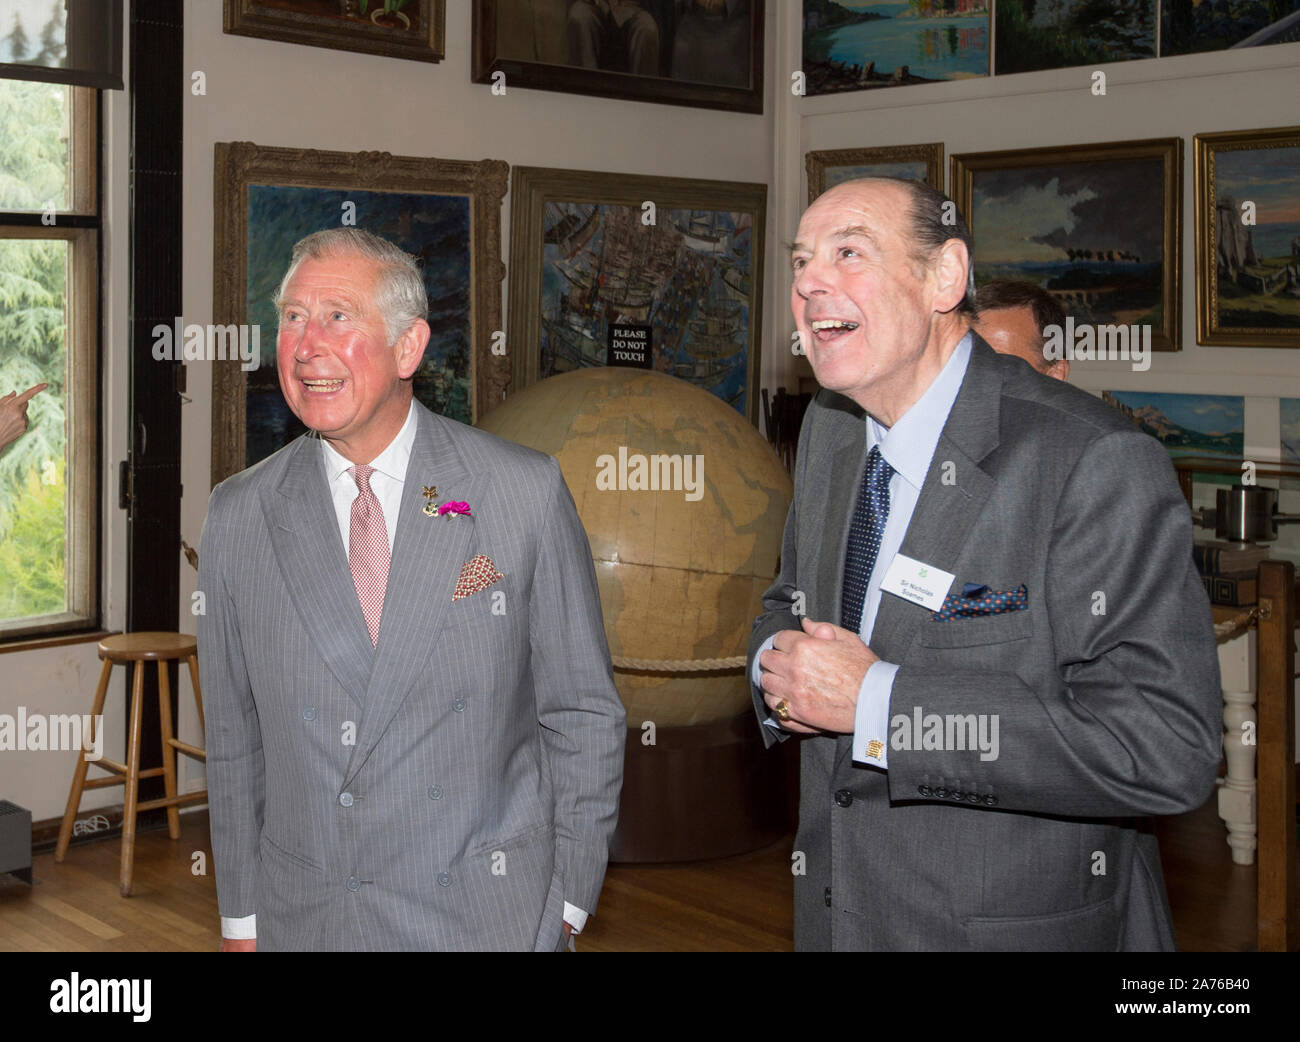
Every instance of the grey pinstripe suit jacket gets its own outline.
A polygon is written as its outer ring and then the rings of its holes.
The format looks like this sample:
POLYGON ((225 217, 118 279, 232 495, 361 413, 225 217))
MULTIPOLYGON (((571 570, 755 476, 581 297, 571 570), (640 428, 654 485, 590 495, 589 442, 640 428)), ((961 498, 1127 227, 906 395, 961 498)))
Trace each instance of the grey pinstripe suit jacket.
MULTIPOLYGON (((1028 610, 934 622, 929 609, 885 593, 869 643, 882 660, 899 664, 892 690, 890 716, 998 716, 1001 746, 996 760, 959 748, 889 747, 887 772, 853 762, 849 735, 801 740, 800 825, 795 847, 806 856, 806 874, 795 877, 795 935, 800 949, 953 950, 1142 950, 1174 947, 1156 842, 1143 815, 1177 813, 1201 806, 1212 788, 1219 756, 1221 703, 1210 609, 1192 561, 1190 517, 1164 449, 1112 409, 1082 391, 1038 375, 1025 362, 995 353, 976 336, 969 367, 940 438, 900 552, 954 574, 953 592, 970 583, 1008 591, 1027 585, 1028 610)), ((804 420, 780 574, 767 594, 751 640, 750 659, 769 634, 800 626, 791 609, 796 590, 805 593, 807 617, 839 623, 847 528, 866 455, 863 413, 852 401, 823 390, 804 420)), ((755 688, 755 708, 761 720, 769 712, 755 688)))
POLYGON ((417 404, 418 429, 404 485, 377 649, 370 644, 327 488, 320 445, 304 437, 213 489, 203 533, 199 582, 207 603, 197 631, 205 699, 211 827, 220 912, 225 917, 256 913, 259 950, 555 949, 561 938, 564 901, 595 911, 617 812, 625 728, 623 707, 613 684, 589 545, 555 460, 434 414, 417 404), (482 552, 505 577, 487 589, 452 603, 453 588, 463 564, 482 552), (441 500, 467 500, 472 518, 428 517, 421 486, 435 484, 441 500))

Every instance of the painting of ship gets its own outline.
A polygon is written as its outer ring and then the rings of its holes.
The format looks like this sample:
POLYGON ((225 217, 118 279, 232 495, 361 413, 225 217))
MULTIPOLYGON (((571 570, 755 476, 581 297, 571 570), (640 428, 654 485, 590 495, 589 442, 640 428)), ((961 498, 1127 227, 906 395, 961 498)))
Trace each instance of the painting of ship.
POLYGON ((642 208, 630 205, 583 206, 575 203, 551 203, 545 212, 541 341, 542 376, 606 363, 609 330, 613 324, 632 323, 649 326, 652 367, 690 381, 744 412, 749 369, 751 290, 750 215, 704 210, 660 210, 657 220, 643 220, 642 208))

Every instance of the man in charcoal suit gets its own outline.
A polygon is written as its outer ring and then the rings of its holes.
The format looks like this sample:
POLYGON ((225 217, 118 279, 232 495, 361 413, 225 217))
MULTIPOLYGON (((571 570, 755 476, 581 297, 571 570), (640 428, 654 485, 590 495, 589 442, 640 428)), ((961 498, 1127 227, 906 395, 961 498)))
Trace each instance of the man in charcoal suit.
POLYGON ((798 736, 801 746, 800 820, 795 859, 795 938, 798 949, 955 950, 1169 950, 1174 944, 1158 853, 1146 816, 1184 812, 1202 804, 1212 787, 1219 755, 1220 699, 1211 613, 1192 564, 1190 516, 1162 447, 1096 399, 994 352, 968 329, 970 232, 942 195, 917 182, 870 178, 834 187, 807 209, 793 249, 793 315, 822 390, 804 418, 779 577, 767 593, 750 648, 755 707, 766 743, 798 736))
POLYGON ((205 694, 212 839, 225 950, 555 949, 596 909, 617 809, 625 729, 623 708, 613 684, 588 543, 555 460, 433 414, 412 399, 411 381, 429 340, 424 283, 412 257, 374 235, 348 228, 315 233, 298 244, 279 294, 278 372, 287 403, 313 433, 218 486, 212 493, 201 546, 200 587, 207 598, 197 637, 205 694))

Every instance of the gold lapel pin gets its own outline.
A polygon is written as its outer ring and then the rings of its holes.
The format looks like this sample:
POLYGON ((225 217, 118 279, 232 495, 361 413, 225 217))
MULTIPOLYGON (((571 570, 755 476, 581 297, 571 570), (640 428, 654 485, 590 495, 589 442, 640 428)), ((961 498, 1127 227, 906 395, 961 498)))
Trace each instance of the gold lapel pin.
POLYGON ((437 485, 431 486, 422 486, 422 493, 427 501, 423 508, 423 512, 428 516, 435 516, 437 509, 437 504, 434 499, 437 495, 437 485))

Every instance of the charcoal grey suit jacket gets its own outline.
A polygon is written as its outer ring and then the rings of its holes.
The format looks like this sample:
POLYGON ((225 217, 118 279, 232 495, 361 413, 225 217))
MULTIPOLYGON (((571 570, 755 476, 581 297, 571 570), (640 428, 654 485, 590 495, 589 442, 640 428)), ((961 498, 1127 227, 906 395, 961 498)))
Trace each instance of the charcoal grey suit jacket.
MULTIPOLYGON (((889 716, 998 716, 1000 746, 996 760, 966 749, 889 748, 887 772, 852 761, 850 736, 801 739, 800 823, 795 849, 804 853, 806 874, 795 876, 796 946, 802 949, 972 950, 1170 949, 1173 941, 1158 851, 1146 818, 1200 807, 1211 790, 1219 758, 1221 698, 1210 609, 1193 564, 1190 516, 1164 449, 1112 408, 1076 388, 1042 377, 1021 360, 996 354, 976 336, 967 372, 935 451, 900 553, 954 574, 951 593, 970 583, 1005 592, 1026 585, 1028 609, 936 622, 927 608, 884 592, 869 644, 882 660, 898 664, 889 716)), ((802 431, 780 574, 766 595, 751 641, 750 660, 767 636, 800 623, 791 610, 797 590, 805 593, 808 618, 839 623, 846 534, 865 459, 864 412, 846 398, 823 390, 810 406, 802 431)), ((770 715, 755 687, 758 718, 770 715)))
POLYGON ((199 584, 207 603, 197 631, 205 700, 211 825, 220 913, 234 918, 256 913, 259 950, 557 949, 565 901, 594 912, 617 811, 625 730, 623 706, 614 687, 588 542, 555 460, 434 414, 417 404, 418 427, 402 493, 377 649, 370 642, 332 505, 319 442, 305 437, 214 488, 203 533, 199 584), (452 601, 461 566, 483 553, 504 577, 480 592, 452 601), (472 517, 429 517, 422 511, 424 485, 436 486, 439 501, 466 500, 472 517))

